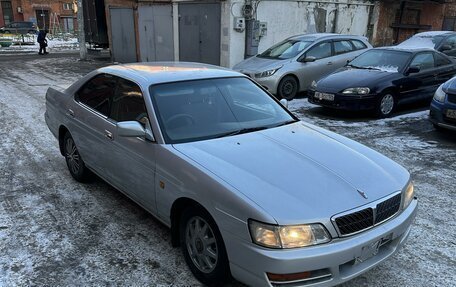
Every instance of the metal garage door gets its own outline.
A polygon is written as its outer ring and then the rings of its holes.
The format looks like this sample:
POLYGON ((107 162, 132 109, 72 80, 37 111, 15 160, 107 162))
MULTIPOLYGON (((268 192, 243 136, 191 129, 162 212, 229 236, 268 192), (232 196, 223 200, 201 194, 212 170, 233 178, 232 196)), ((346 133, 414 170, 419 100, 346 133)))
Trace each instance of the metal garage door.
POLYGON ((112 45, 112 53, 113 61, 119 62, 121 63, 136 62, 136 48, 135 35, 134 22, 133 9, 125 8, 110 8, 111 33, 112 45))
POLYGON ((179 6, 179 57, 180 61, 189 61, 200 62, 218 65, 220 64, 220 36, 221 8, 219 3, 207 3, 202 4, 192 3, 181 3, 179 6))
POLYGON ((141 61, 174 61, 173 27, 172 14, 172 5, 154 5, 152 6, 139 6, 139 36, 141 61))

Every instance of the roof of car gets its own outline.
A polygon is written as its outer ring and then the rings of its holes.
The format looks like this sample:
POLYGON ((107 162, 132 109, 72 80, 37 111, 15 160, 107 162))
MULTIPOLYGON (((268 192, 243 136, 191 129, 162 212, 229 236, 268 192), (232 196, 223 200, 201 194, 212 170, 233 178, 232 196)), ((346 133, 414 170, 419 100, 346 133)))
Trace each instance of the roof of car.
POLYGON ((426 31, 428 32, 423 32, 415 34, 413 37, 432 37, 440 35, 451 34, 455 34, 455 32, 453 31, 426 31))
POLYGON ((290 39, 301 40, 316 40, 324 38, 341 38, 350 37, 359 38, 363 36, 350 35, 346 34, 325 33, 314 33, 312 34, 303 34, 297 35, 290 37, 290 39))
POLYGON ((213 78, 234 77, 244 76, 242 74, 229 69, 207 64, 188 62, 144 62, 140 63, 113 65, 101 68, 97 71, 101 73, 107 73, 125 77, 141 83, 146 86, 159 83, 183 81, 203 79, 213 78))
POLYGON ((436 51, 432 49, 424 47, 415 47, 403 46, 405 47, 399 46, 386 46, 388 47, 383 47, 373 48, 376 50, 382 50, 380 49, 387 50, 391 50, 409 52, 416 53, 420 52, 429 51, 436 51))

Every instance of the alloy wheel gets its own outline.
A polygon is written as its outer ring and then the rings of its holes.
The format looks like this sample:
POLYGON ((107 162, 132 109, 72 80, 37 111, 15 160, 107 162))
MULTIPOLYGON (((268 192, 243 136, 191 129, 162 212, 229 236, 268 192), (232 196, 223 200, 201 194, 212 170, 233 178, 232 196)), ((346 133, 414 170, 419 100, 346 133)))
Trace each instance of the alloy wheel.
POLYGON ((190 257, 195 266, 203 273, 210 273, 216 268, 218 259, 218 251, 216 239, 213 231, 208 223, 202 218, 198 216, 195 216, 188 220, 185 232, 185 238, 187 250, 190 257))
POLYGON ((392 111, 394 107, 394 99, 392 95, 390 94, 385 94, 381 100, 380 105, 380 110, 383 115, 389 115, 392 111))
POLYGON ((67 159, 68 165, 71 170, 72 174, 78 174, 80 170, 81 164, 80 156, 75 144, 72 138, 67 138, 65 145, 65 149, 66 153, 65 155, 67 159))

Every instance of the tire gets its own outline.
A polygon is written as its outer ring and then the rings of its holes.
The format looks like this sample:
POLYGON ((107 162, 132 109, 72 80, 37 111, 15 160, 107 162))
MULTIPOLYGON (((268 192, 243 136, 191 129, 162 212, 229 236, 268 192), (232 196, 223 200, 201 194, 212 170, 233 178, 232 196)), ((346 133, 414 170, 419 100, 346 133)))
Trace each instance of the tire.
POLYGON ((395 96, 391 93, 387 92, 382 94, 377 104, 376 111, 376 113, 377 117, 382 118, 386 118, 391 116, 396 107, 396 100, 395 96))
POLYGON ((86 182, 92 178, 92 173, 86 166, 79 153, 75 143, 69 132, 67 132, 64 137, 63 146, 64 155, 66 160, 67 166, 71 175, 76 181, 81 182, 86 182))
POLYGON ((436 124, 433 123, 433 126, 436 131, 441 132, 442 130, 442 128, 436 124))
POLYGON ((179 232, 181 247, 185 260, 190 269, 193 274, 199 281, 208 286, 221 286, 230 280, 230 273, 228 260, 224 243, 219 230, 215 222, 206 210, 200 207, 189 207, 182 214, 179 227, 179 232))
POLYGON ((292 76, 285 76, 280 82, 278 86, 278 96, 285 99, 290 100, 294 99, 295 98, 298 91, 298 82, 296 78, 292 76))
POLYGON ((8 30, 6 30, 2 33, 8 34, 12 33, 8 30))

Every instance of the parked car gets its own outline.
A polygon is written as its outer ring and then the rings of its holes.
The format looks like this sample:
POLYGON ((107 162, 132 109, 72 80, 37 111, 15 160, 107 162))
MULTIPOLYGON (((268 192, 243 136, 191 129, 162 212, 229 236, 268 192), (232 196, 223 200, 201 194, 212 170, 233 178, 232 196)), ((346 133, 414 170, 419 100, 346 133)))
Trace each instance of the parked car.
POLYGON ((452 31, 431 31, 429 32, 424 32, 416 34, 410 38, 399 44, 398 47, 407 48, 427 48, 434 49, 452 57, 456 57, 456 32, 452 31))
POLYGON ((322 79, 313 85, 308 97, 309 102, 331 108, 350 110, 373 110, 376 116, 387 117, 391 115, 398 104, 420 100, 431 99, 435 91, 439 85, 452 77, 456 72, 456 62, 451 58, 435 50, 425 49, 403 49, 399 47, 391 47, 387 48, 378 48, 367 51, 349 63, 345 67, 322 79))
POLYGON ((456 131, 456 78, 453 78, 441 85, 436 91, 430 106, 430 114, 429 118, 432 123, 437 130, 443 128, 456 131))
POLYGON ((234 66, 233 69, 245 74, 254 79, 271 93, 291 101, 299 91, 307 91, 313 80, 317 80, 326 75, 331 73, 346 64, 347 60, 351 60, 364 51, 372 47, 365 37, 358 36, 320 33, 318 34, 307 34, 291 37, 273 46, 262 53, 241 62, 234 66))
POLYGON ((12 22, 0 28, 0 33, 6 33, 25 34, 29 34, 27 33, 36 34, 38 31, 37 27, 34 22, 29 22, 25 21, 26 22, 12 22))
POLYGON ((47 89, 45 121, 59 143, 60 151, 65 158, 71 175, 81 182, 93 172, 137 202, 171 229, 172 243, 181 246, 186 261, 194 275, 203 283, 219 287, 231 274, 234 278, 251 286, 294 285, 330 286, 346 281, 368 270, 394 254, 405 242, 417 211, 417 204, 409 172, 388 158, 360 144, 334 133, 301 121, 251 79, 237 72, 204 64, 170 63, 147 63, 110 66, 93 71, 63 91, 47 89))

